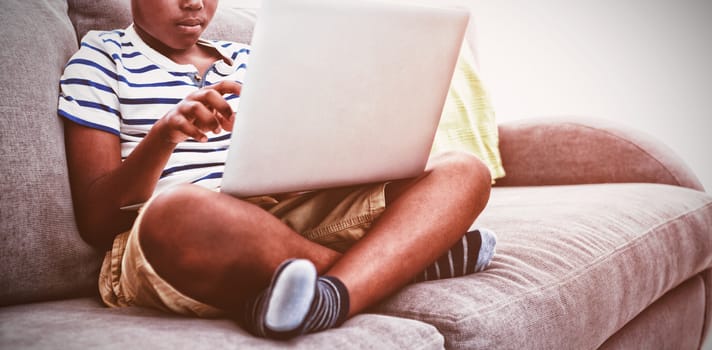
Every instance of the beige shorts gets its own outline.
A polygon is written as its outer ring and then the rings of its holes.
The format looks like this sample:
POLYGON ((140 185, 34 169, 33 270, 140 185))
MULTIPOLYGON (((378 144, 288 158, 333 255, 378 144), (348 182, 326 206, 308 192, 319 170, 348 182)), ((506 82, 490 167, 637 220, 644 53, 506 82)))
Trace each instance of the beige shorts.
MULTIPOLYGON (((385 183, 367 186, 332 189, 305 193, 279 201, 271 197, 263 197, 248 199, 271 213, 308 239, 341 252, 347 249, 362 237, 385 209, 385 183)), ((139 243, 139 229, 144 210, 151 204, 150 199, 140 212, 131 230, 120 234, 114 239, 112 249, 106 253, 99 277, 99 289, 101 297, 105 304, 112 307, 133 306, 149 307, 191 316, 206 317, 218 317, 224 314, 221 310, 195 300, 179 292, 157 274, 145 257, 139 243)))

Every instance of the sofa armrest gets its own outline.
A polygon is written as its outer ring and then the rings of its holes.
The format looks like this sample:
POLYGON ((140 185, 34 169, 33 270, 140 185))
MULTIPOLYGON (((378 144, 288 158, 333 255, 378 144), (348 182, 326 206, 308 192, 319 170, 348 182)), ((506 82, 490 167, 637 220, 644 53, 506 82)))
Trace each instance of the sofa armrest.
POLYGON ((600 119, 560 118, 537 118, 503 123, 499 125, 500 151, 504 167, 507 174, 504 178, 497 180, 497 186, 523 186, 634 182, 658 183, 676 185, 704 191, 704 188, 696 176, 673 151, 658 140, 642 132, 600 119))

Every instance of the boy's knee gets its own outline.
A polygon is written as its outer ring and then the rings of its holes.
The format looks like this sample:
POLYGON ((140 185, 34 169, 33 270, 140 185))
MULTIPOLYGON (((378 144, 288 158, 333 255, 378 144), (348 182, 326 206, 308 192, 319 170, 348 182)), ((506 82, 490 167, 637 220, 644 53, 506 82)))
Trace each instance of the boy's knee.
POLYGON ((157 195, 153 200, 153 205, 164 206, 171 206, 175 204, 184 204, 198 201, 216 192, 214 192, 199 186, 191 184, 182 184, 173 187, 157 195))
POLYGON ((485 163, 475 155, 465 152, 455 151, 451 151, 437 155, 434 164, 434 169, 440 169, 447 172, 452 176, 463 179, 479 188, 484 187, 489 187, 491 184, 491 174, 489 169, 485 163))
POLYGON ((160 194, 151 200, 150 205, 146 207, 139 227, 141 247, 148 253, 175 249, 181 245, 181 241, 184 237, 182 228, 189 226, 187 221, 191 219, 191 211, 200 206, 212 191, 207 190, 195 185, 179 185, 160 194))
POLYGON ((144 208, 145 212, 141 224, 144 225, 151 225, 168 216, 175 216, 174 211, 179 211, 188 204, 195 201, 195 198, 199 196, 200 189, 193 185, 178 185, 157 195, 151 199, 150 203, 144 208))

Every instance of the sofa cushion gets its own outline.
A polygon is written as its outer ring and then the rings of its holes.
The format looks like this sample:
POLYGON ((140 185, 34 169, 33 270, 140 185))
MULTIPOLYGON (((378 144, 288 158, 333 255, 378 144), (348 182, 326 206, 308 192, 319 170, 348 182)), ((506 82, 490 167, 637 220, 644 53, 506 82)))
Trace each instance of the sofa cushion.
POLYGON ((435 325, 445 337, 447 348, 555 348, 590 349, 599 347, 609 337, 665 293, 689 278, 712 266, 712 197, 704 193, 680 187, 656 184, 603 184, 570 186, 495 188, 488 206, 476 224, 494 229, 499 236, 497 252, 490 267, 483 272, 457 279, 423 283, 409 286, 376 309, 380 312, 419 320, 435 325))
POLYGON ((3 69, 4 84, 0 84, 0 116, 2 123, 0 130, 0 168, 2 172, 0 212, 0 231, 3 235, 0 250, 0 304, 8 304, 76 294, 89 289, 95 289, 100 256, 80 240, 74 221, 64 150, 62 126, 57 114, 58 82, 64 66, 71 54, 78 49, 71 23, 66 15, 66 3, 58 1, 3 0, 0 4, 0 19, 3 29, 0 39, 0 65, 3 69))
POLYGON ((691 169, 675 151, 656 138, 642 131, 625 125, 619 122, 597 118, 570 116, 560 116, 508 121, 499 124, 500 153, 507 171, 507 176, 496 183, 501 186, 525 186, 573 184, 646 182, 676 185, 704 191, 704 187, 691 169))
MULTIPOLYGON (((78 42, 89 30, 104 30, 123 29, 132 23, 132 19, 130 7, 130 0, 68 0, 70 18, 75 28, 78 42)), ((219 7, 211 23, 203 35, 204 38, 226 40, 244 43, 250 43, 253 28, 256 20, 256 13, 254 1, 233 0, 220 2, 219 7)))
POLYGON ((198 319, 166 314, 157 311, 132 307, 113 309, 103 307, 97 299, 80 299, 13 306, 0 309, 0 349, 55 349, 59 346, 64 349, 272 349, 284 348, 303 349, 327 348, 334 349, 443 349, 443 338, 434 327, 417 321, 401 319, 381 315, 363 314, 350 319, 340 328, 301 337, 288 342, 273 341, 252 337, 231 321, 222 319, 198 319))
MULTIPOLYGON (((699 349, 704 324, 706 301, 704 294, 706 289, 702 278, 698 275, 689 279, 665 295, 647 308, 643 312, 608 339, 598 350, 634 349, 699 349)), ((708 350, 712 348, 703 346, 702 349, 708 350)))

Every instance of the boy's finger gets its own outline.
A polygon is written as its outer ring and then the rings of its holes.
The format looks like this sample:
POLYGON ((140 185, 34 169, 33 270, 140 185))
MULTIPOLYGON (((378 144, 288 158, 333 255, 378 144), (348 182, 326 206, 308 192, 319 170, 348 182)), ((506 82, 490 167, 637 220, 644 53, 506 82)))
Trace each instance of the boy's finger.
POLYGON ((183 102, 179 108, 179 112, 188 120, 197 127, 202 130, 213 130, 221 124, 217 119, 214 112, 207 107, 204 103, 196 101, 183 102))
POLYGON ((227 80, 221 81, 213 85, 207 87, 207 88, 215 90, 221 94, 221 95, 230 94, 240 95, 242 84, 234 81, 227 80))
POLYGON ((206 135, 200 131, 200 129, 195 125, 187 120, 185 122, 180 124, 178 128, 179 131, 188 136, 191 137, 197 141, 202 142, 206 142, 208 139, 206 135))
POLYGON ((234 122, 234 119, 235 113, 231 111, 228 113, 222 112, 222 113, 215 110, 213 114, 214 114, 214 118, 216 119, 219 124, 219 127, 227 131, 232 131, 234 122))
POLYGON ((217 118, 220 125, 224 130, 228 131, 232 131, 234 123, 234 119, 235 113, 233 113, 227 117, 222 115, 218 113, 217 118))
POLYGON ((222 117, 229 118, 233 114, 233 110, 226 100, 215 90, 205 90, 199 98, 201 102, 213 109, 217 111, 222 117))

